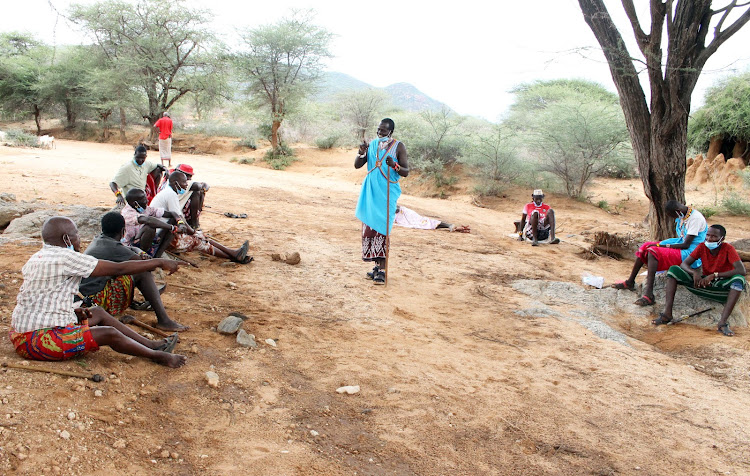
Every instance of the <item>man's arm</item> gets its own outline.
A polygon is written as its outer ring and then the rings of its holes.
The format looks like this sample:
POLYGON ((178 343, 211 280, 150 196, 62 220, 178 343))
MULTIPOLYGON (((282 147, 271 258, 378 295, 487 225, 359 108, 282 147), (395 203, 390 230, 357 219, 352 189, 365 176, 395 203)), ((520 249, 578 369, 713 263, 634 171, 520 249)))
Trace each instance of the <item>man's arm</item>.
POLYGON ((363 140, 359 146, 358 155, 355 159, 354 166, 357 170, 367 163, 367 159, 368 147, 367 143, 363 140))
POLYGON ((689 248, 693 241, 696 237, 696 235, 686 235, 683 241, 684 242, 679 243, 664 245, 665 247, 673 249, 678 249, 680 250, 689 248))
MULTIPOLYGON (((696 270, 691 269, 691 265, 695 262, 696 259, 691 256, 689 256, 685 258, 685 259, 680 265, 681 268, 691 274, 696 270)), ((703 267, 699 267, 698 270, 699 270, 703 267)))
POLYGON ((110 276, 131 275, 154 270, 158 268, 162 268, 171 274, 178 270, 180 262, 172 260, 162 259, 156 259, 133 261, 129 261, 118 263, 105 260, 99 260, 95 268, 90 277, 110 276))
POLYGON ((153 228, 157 228, 166 229, 173 231, 174 226, 170 224, 155 217, 147 216, 143 215, 139 215, 137 219, 138 223, 147 225, 153 228))
POLYGON ((397 148, 397 158, 399 167, 397 171, 398 174, 403 177, 407 177, 409 174, 409 169, 408 156, 407 151, 405 145, 400 141, 397 148))
POLYGON ((207 192, 210 188, 208 184, 204 182, 193 182, 190 187, 190 190, 193 191, 204 190, 202 191, 207 192))

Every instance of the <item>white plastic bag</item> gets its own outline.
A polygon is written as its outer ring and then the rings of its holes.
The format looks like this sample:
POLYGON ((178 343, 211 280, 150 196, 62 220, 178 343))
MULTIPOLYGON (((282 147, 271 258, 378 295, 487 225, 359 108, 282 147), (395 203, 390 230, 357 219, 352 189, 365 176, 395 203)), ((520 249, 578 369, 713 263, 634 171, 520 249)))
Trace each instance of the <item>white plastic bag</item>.
POLYGON ((595 287, 598 289, 602 289, 604 282, 604 277, 591 275, 590 273, 585 273, 582 277, 582 282, 587 285, 595 287))

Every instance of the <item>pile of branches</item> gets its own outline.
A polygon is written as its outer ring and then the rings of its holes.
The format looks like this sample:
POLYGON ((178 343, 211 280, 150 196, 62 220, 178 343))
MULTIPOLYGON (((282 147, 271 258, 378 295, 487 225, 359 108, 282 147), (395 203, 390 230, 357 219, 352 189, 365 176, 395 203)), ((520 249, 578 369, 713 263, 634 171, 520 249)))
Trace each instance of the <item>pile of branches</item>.
POLYGON ((603 231, 599 231, 594 234, 593 244, 590 249, 591 253, 600 256, 609 256, 618 259, 632 259, 642 240, 630 234, 622 235, 613 234, 603 231))

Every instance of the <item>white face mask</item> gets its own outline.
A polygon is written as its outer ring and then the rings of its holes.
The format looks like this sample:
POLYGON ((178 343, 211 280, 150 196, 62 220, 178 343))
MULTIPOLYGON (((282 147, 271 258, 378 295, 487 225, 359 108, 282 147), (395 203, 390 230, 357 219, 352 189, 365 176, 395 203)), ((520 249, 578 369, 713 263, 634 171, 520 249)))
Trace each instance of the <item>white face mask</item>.
POLYGON ((710 250, 714 250, 718 248, 722 243, 723 242, 723 238, 722 238, 715 242, 707 242, 709 241, 704 242, 705 246, 710 250))
POLYGON ((380 143, 384 143, 388 141, 391 138, 387 136, 385 136, 378 138, 378 139, 380 143))

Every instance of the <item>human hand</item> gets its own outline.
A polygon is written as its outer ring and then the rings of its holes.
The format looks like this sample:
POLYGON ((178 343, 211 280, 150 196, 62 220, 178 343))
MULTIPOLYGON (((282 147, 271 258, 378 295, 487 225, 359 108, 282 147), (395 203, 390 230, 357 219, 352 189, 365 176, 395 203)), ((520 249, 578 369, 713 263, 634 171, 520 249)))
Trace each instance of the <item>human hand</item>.
POLYGON ((179 261, 172 260, 166 259, 160 259, 161 263, 160 262, 159 267, 168 272, 169 276, 170 275, 177 271, 179 267, 183 265, 183 262, 179 261))
POLYGON ((125 205, 125 200, 122 195, 117 195, 116 198, 116 205, 120 207, 124 207, 125 205))
POLYGON ((394 168, 395 168, 395 162, 389 155, 386 159, 386 162, 389 167, 394 168))
POLYGON ((80 307, 75 309, 74 310, 74 311, 78 319, 79 324, 80 323, 85 320, 91 318, 92 314, 90 308, 84 308, 80 307))
POLYGON ((710 275, 703 277, 698 284, 699 287, 704 288, 709 286, 713 279, 713 275, 710 275))
POLYGON ((364 139, 361 144, 359 146, 359 155, 362 155, 366 153, 368 145, 366 141, 364 139))

